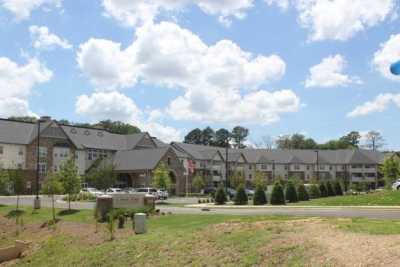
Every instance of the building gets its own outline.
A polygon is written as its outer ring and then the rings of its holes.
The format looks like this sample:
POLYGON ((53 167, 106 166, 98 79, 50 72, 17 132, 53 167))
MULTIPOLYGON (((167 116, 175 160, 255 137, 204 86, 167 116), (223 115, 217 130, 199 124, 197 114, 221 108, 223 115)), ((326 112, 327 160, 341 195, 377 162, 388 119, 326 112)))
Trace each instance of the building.
POLYGON ((26 192, 35 192, 37 163, 39 156, 39 187, 49 172, 58 172, 63 162, 70 158, 74 159, 80 175, 84 175, 96 162, 103 161, 114 165, 118 175, 118 182, 120 186, 142 187, 151 185, 153 171, 162 161, 169 169, 173 184, 173 190, 178 193, 183 191, 186 186, 183 174, 184 169, 175 152, 171 147, 153 138, 147 133, 142 133, 130 135, 124 135, 114 134, 102 129, 79 127, 60 124, 49 117, 42 117, 40 124, 15 121, 0 118, 0 169, 22 169, 26 178, 26 192))

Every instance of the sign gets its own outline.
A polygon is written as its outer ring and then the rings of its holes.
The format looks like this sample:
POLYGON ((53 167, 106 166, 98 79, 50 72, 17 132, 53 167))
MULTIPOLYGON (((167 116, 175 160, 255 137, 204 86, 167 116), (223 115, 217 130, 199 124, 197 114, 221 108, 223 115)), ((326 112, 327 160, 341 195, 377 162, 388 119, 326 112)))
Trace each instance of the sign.
POLYGON ((145 199, 146 195, 145 193, 134 193, 132 194, 112 194, 113 204, 113 208, 129 208, 127 209, 134 208, 140 208, 145 207, 146 203, 145 199))

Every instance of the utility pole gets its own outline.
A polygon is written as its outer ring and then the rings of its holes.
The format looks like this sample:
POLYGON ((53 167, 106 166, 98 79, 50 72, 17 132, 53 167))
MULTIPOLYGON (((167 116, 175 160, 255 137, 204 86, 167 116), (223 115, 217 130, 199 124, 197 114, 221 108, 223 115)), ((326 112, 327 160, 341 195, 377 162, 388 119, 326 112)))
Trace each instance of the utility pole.
POLYGON ((320 178, 319 171, 319 152, 318 150, 314 151, 316 152, 316 157, 317 171, 317 180, 319 183, 320 178))
POLYGON ((41 205, 40 199, 39 196, 39 183, 40 169, 39 171, 40 162, 39 157, 40 159, 40 126, 41 120, 39 119, 37 123, 37 142, 36 165, 36 196, 34 200, 34 209, 40 209, 41 205))

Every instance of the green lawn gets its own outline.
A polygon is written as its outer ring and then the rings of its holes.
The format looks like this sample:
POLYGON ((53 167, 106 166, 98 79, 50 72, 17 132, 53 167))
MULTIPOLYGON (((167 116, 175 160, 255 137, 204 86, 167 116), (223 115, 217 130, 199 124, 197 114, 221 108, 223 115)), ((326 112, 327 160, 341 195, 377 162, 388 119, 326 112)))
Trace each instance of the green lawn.
POLYGON ((379 205, 386 206, 400 206, 400 191, 392 191, 387 190, 367 194, 359 195, 354 195, 331 197, 315 199, 308 201, 300 202, 293 205, 324 206, 381 206, 379 205))

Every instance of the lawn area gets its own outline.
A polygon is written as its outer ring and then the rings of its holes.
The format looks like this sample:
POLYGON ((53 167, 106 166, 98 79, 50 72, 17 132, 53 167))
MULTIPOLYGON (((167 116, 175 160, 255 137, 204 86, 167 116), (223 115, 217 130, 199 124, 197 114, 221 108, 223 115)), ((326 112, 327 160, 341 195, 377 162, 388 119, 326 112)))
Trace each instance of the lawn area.
MULTIPOLYGON (((219 215, 178 215, 152 216, 148 221, 148 233, 143 235, 134 235, 129 222, 124 229, 117 230, 115 241, 109 241, 107 232, 103 223, 96 234, 91 211, 78 211, 73 214, 59 216, 62 220, 55 229, 40 226, 42 222, 50 218, 50 209, 43 209, 32 214, 32 209, 26 209, 25 218, 25 230, 18 239, 34 241, 34 245, 23 259, 12 262, 17 266, 196 266, 342 266, 348 263, 376 266, 376 263, 384 263, 387 259, 400 261, 400 243, 398 242, 400 233, 400 221, 387 221, 360 219, 305 218, 284 216, 241 216, 219 215), (388 248, 387 252, 377 251, 381 247, 388 248)), ((9 207, 0 207, 0 231, 2 235, 0 245, 3 246, 16 238, 14 232, 14 220, 3 217, 13 209, 9 207)))
POLYGON ((293 205, 323 206, 381 206, 379 205, 386 206, 400 206, 400 191, 392 191, 386 190, 384 191, 380 191, 372 193, 360 195, 356 195, 340 196, 323 198, 315 199, 308 201, 300 202, 293 205))

